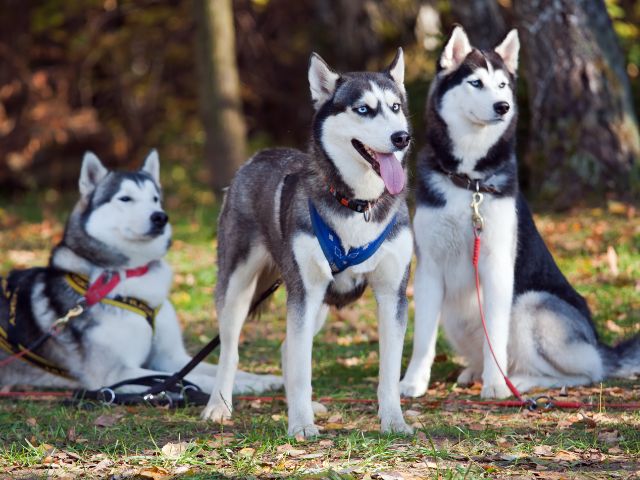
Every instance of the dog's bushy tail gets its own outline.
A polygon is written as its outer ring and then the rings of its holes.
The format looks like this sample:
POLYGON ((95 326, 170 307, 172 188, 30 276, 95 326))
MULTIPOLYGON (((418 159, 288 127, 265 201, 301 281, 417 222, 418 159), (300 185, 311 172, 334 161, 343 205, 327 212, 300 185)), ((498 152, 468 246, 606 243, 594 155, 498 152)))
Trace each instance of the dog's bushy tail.
POLYGON ((607 348, 603 354, 605 357, 605 363, 608 367, 608 376, 621 378, 625 378, 633 376, 640 375, 640 334, 623 341, 613 347, 607 348))
POLYGON ((281 284, 280 275, 276 269, 272 268, 266 268, 259 274, 255 292, 251 301, 251 305, 249 313, 249 317, 253 318, 258 317, 265 311, 268 305, 268 300, 281 284))

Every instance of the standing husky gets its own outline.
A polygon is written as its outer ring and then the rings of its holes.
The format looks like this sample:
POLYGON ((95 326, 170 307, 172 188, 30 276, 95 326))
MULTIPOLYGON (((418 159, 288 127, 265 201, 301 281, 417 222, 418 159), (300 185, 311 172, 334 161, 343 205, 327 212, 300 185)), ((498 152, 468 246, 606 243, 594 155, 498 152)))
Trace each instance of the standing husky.
MULTIPOLYGON (((148 156, 142 169, 136 173, 109 172, 92 152, 85 154, 79 182, 80 198, 69 219, 61 243, 53 250, 48 267, 12 271, 2 292, 0 287, 0 348, 0 361, 8 355, 4 352, 19 349, 19 345, 30 345, 52 326, 53 322, 80 302, 83 291, 106 271, 120 275, 121 281, 103 301, 88 308, 80 316, 73 318, 61 333, 49 339, 23 360, 17 360, 0 369, 0 385, 28 384, 38 386, 94 389, 137 377, 173 373, 191 360, 183 345, 175 311, 168 298, 172 275, 171 269, 163 259, 171 242, 171 228, 161 204, 158 155, 154 149, 148 156), (145 265, 149 269, 143 275, 127 278, 125 272, 144 271, 145 265)), ((259 391, 282 385, 280 377, 253 375, 242 372, 236 384, 237 391, 259 391)), ((186 378, 208 393, 213 389, 216 366, 202 363, 186 378)))
POLYGON ((463 29, 456 26, 442 54, 427 104, 427 126, 428 144, 418 161, 417 209, 414 224, 418 261, 415 284, 416 316, 413 356, 400 388, 405 396, 420 396, 426 392, 434 357, 438 320, 442 321, 447 338, 455 350, 468 361, 458 380, 463 385, 482 378, 482 397, 502 398, 511 394, 490 353, 479 315, 472 258, 474 239, 471 204, 473 191, 485 196, 478 209, 484 218, 479 266, 488 332, 500 366, 506 367, 513 383, 521 392, 531 388, 586 384, 611 376, 624 376, 640 370, 640 342, 636 339, 611 349, 599 343, 586 302, 571 286, 559 270, 538 232, 524 198, 518 191, 517 168, 515 153, 516 109, 514 96, 519 44, 517 32, 513 29, 493 52, 472 48, 463 29))
POLYGON ((309 437, 318 434, 312 407, 311 367, 313 337, 323 325, 329 305, 343 306, 359 298, 368 284, 372 285, 378 304, 380 352, 379 414, 384 432, 412 432, 401 415, 399 387, 400 365, 407 314, 406 288, 412 251, 412 240, 404 191, 406 176, 404 165, 410 142, 407 118, 403 54, 400 48, 391 65, 382 73, 335 73, 318 55, 312 54, 308 74, 315 113, 310 153, 287 149, 266 150, 256 155, 240 169, 229 190, 220 216, 218 252, 219 274, 216 295, 222 345, 218 380, 202 418, 219 421, 231 415, 232 387, 238 361, 238 337, 253 297, 259 296, 280 276, 287 288, 287 330, 282 355, 288 406, 289 434, 309 437))

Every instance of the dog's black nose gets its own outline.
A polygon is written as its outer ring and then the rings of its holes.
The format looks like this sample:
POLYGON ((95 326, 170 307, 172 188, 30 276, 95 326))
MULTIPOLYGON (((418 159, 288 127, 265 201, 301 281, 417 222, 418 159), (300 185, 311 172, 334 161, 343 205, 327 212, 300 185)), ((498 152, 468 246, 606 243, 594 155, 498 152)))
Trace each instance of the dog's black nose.
POLYGON ((152 223, 154 227, 155 228, 159 229, 164 227, 167 223, 169 218, 167 214, 161 211, 157 211, 152 214, 150 218, 152 223))
POLYGON ((394 146, 400 149, 403 149, 409 145, 411 138, 410 134, 405 131, 399 131, 391 134, 391 140, 394 146))
POLYGON ((495 112, 500 115, 504 115, 509 111, 510 107, 509 103, 505 101, 502 101, 494 103, 493 107, 495 112))

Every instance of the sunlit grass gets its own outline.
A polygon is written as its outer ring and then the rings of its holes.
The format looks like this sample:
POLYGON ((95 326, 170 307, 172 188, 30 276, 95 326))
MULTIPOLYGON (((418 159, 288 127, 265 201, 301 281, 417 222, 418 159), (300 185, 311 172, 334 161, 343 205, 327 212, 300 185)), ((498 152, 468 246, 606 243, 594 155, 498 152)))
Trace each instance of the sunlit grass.
MULTIPOLYGON (((419 399, 404 406, 416 414, 408 419, 417 427, 417 435, 407 438, 380 434, 375 404, 328 403, 329 413, 317 420, 324 429, 319 441, 299 442, 286 436, 286 406, 282 401, 238 402, 233 422, 223 427, 200 422, 197 407, 171 411, 141 407, 75 409, 52 402, 1 400, 0 405, 0 471, 11 468, 32 478, 47 477, 42 463, 49 457, 72 475, 90 472, 103 460, 111 462, 99 475, 155 467, 171 472, 180 467, 180 478, 315 478, 360 479, 376 471, 412 471, 426 478, 473 478, 517 474, 537 469, 570 473, 589 473, 604 465, 623 476, 640 452, 640 413, 609 410, 587 422, 562 411, 529 414, 511 410, 491 411, 484 408, 437 407, 419 399), (168 458, 160 452, 166 443, 189 442, 189 448, 177 458, 168 458), (122 417, 111 427, 95 426, 96 417, 122 413, 122 417), (305 452, 294 457, 285 452, 288 444, 305 452), (552 455, 576 456, 577 460, 555 461, 552 455), (535 449, 541 444, 550 448, 548 458, 535 449)), ((640 313, 640 221, 628 211, 614 212, 584 209, 565 215, 538 215, 540 229, 566 275, 590 303, 598 330, 606 342, 613 342, 637 332, 640 313)), ((166 192, 174 230, 174 244, 167 257, 176 274, 171 299, 178 310, 188 348, 193 353, 216 334, 217 323, 212 296, 216 278, 215 237, 218 203, 212 196, 166 192)), ((314 393, 317 397, 350 398, 376 398, 378 347, 374 300, 369 292, 353 306, 333 313, 314 343, 314 393)), ((61 237, 65 214, 73 201, 60 198, 58 206, 49 205, 44 214, 32 196, 18 202, 0 202, 0 271, 5 274, 10 268, 43 265, 53 244, 61 237)), ((246 323, 241 342, 241 368, 261 372, 280 373, 280 347, 285 331, 285 293, 283 288, 275 294, 263 315, 246 323)), ((432 377, 434 386, 425 400, 461 396, 477 399, 478 389, 460 390, 452 383, 459 368, 441 337, 432 377)), ((637 382, 609 382, 602 389, 607 402, 639 399, 637 382)), ((599 401, 598 386, 574 392, 585 400, 599 401)), ((411 325, 403 352, 405 367, 411 348, 411 325)), ((214 352, 209 361, 218 361, 214 352)))

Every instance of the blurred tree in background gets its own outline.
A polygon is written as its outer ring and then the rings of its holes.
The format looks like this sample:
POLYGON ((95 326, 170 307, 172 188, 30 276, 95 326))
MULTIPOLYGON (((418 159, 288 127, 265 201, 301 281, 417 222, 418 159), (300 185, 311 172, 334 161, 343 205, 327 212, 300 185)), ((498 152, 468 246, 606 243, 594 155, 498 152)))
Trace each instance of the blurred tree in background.
POLYGON ((210 176, 209 182, 216 191, 220 192, 228 185, 235 172, 245 160, 245 126, 243 117, 236 60, 235 39, 235 31, 233 19, 233 8, 231 0, 203 0, 194 2, 194 14, 197 24, 198 34, 196 45, 198 56, 197 64, 200 78, 199 85, 201 115, 206 136, 205 141, 205 158, 210 176))
POLYGON ((383 68, 399 44, 405 48, 408 92, 418 150, 424 137, 422 114, 437 55, 454 22, 463 23, 475 45, 491 48, 511 26, 519 27, 524 55, 520 70, 519 101, 521 113, 519 144, 524 183, 532 197, 541 191, 560 208, 576 195, 607 190, 629 195, 638 185, 638 133, 635 112, 640 104, 639 68, 640 64, 640 0, 535 0, 474 0, 449 2, 440 0, 162 0, 0 0, 0 188, 5 191, 45 188, 63 189, 76 182, 82 151, 92 148, 112 166, 136 166, 148 148, 158 147, 171 185, 205 182, 217 189, 226 184, 245 152, 272 145, 306 146, 312 112, 309 99, 306 70, 310 51, 316 51, 338 70, 383 68), (239 85, 234 77, 233 32, 239 85), (220 9, 233 5, 233 18, 220 9))

